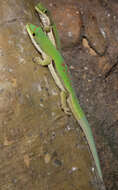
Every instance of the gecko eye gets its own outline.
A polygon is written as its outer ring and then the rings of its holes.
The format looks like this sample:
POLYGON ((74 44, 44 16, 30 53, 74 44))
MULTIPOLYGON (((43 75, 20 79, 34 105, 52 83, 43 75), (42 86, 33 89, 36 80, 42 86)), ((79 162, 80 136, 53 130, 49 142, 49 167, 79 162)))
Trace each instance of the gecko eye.
POLYGON ((34 36, 35 36, 35 33, 31 34, 34 36))
POLYGON ((45 10, 44 13, 47 14, 47 10, 45 10))

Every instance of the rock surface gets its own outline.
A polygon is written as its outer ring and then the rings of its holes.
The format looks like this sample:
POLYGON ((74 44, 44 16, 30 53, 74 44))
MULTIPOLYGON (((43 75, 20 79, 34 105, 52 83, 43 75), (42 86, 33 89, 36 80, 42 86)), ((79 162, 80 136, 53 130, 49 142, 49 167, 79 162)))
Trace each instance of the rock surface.
MULTIPOLYGON (((0 74, 0 153, 0 190, 33 189, 37 190, 54 189, 74 190, 78 188, 89 190, 93 190, 104 189, 95 176, 94 164, 85 139, 81 130, 72 116, 70 117, 64 114, 60 107, 60 93, 47 68, 39 65, 33 64, 33 58, 39 55, 29 40, 26 30, 25 25, 29 22, 39 25, 38 17, 34 11, 34 7, 39 1, 26 0, 24 1, 13 0, 9 1, 1 1, 0 12, 0 74)), ((118 6, 116 1, 111 2, 104 0, 99 1, 97 0, 92 1, 86 0, 77 1, 68 0, 68 5, 66 0, 54 1, 56 0, 43 0, 43 2, 51 11, 59 31, 62 44, 64 58, 72 73, 73 81, 78 97, 90 123, 92 128, 100 158, 105 184, 108 190, 117 190, 118 186, 118 177, 117 173, 118 169, 117 148, 117 127, 118 115, 117 111, 118 103, 118 59, 117 55, 118 49, 118 22, 117 24, 118 16, 117 12, 118 6), (92 26, 89 17, 94 19, 92 26), (85 36, 88 43, 83 41, 85 36), (84 18, 89 14, 87 19, 84 18), (101 37, 98 37, 98 32, 101 37)))

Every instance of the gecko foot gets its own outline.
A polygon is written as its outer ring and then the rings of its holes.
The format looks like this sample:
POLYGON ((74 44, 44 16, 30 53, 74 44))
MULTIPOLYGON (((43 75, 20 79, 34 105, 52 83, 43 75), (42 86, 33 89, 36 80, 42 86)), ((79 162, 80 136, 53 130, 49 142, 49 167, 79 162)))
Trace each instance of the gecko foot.
POLYGON ((67 107, 61 107, 65 114, 70 115, 71 115, 71 112, 69 108, 67 107))

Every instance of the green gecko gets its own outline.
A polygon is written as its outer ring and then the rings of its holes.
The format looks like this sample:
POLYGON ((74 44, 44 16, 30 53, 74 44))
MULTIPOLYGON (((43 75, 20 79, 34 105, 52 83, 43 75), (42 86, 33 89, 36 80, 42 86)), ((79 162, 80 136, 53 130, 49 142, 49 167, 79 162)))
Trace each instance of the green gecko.
POLYGON ((48 34, 50 34, 47 36, 50 36, 50 40, 52 41, 53 45, 55 45, 59 51, 61 51, 61 47, 59 35, 55 24, 52 19, 50 11, 46 8, 40 3, 38 3, 35 7, 35 8, 39 15, 41 22, 43 26, 43 30, 48 34))
MULTIPOLYGON (((55 23, 52 20, 51 15, 48 9, 47 9, 40 3, 38 3, 38 5, 34 7, 37 11, 39 15, 40 19, 43 29, 53 44, 57 49, 61 51, 61 47, 60 42, 58 31, 57 31, 55 23)), ((64 90, 63 86, 56 72, 55 71, 53 64, 53 62, 54 61, 50 60, 50 64, 48 64, 48 67, 57 85, 61 90, 61 91, 65 91, 64 90)), ((41 53, 41 49, 39 50, 42 55, 42 56, 44 60, 48 59, 46 55, 43 51, 41 53)), ((63 105, 64 105, 63 97, 63 93, 61 93, 62 106, 63 105)), ((35 61, 39 63, 41 61, 39 57, 34 59, 36 60, 35 61)), ((69 111, 68 108, 66 109, 69 111)), ((65 111, 66 113, 68 112, 66 111, 65 111)), ((63 106, 66 107, 68 106, 63 106)), ((69 112, 67 113, 69 114, 69 112)))
POLYGON ((73 114, 80 125, 85 134, 86 137, 95 162, 97 168, 98 174, 102 181, 102 174, 101 170, 98 156, 95 145, 94 140, 91 129, 83 111, 80 106, 75 92, 72 86, 72 81, 71 81, 67 65, 64 62, 64 60, 60 53, 54 46, 47 36, 43 31, 41 27, 36 27, 35 25, 31 24, 27 24, 26 27, 29 35, 32 41, 32 42, 38 51, 48 56, 39 64, 45 65, 49 65, 51 60, 55 61, 54 62, 54 64, 53 68, 55 71, 55 73, 51 72, 52 75, 56 83, 61 90, 61 101, 63 110, 68 114, 69 113, 68 104, 73 114))

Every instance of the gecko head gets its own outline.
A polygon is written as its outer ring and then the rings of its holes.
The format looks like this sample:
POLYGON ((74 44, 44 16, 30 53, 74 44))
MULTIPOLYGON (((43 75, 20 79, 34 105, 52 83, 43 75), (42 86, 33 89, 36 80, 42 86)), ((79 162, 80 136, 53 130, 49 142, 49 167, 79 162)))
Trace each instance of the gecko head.
POLYGON ((35 38, 37 36, 42 32, 42 28, 41 27, 37 27, 36 25, 31 24, 27 24, 26 27, 27 30, 29 35, 30 35, 31 38, 35 38))
POLYGON ((39 14, 47 14, 48 10, 40 3, 39 2, 37 6, 35 6, 35 9, 39 12, 41 13, 39 14))

